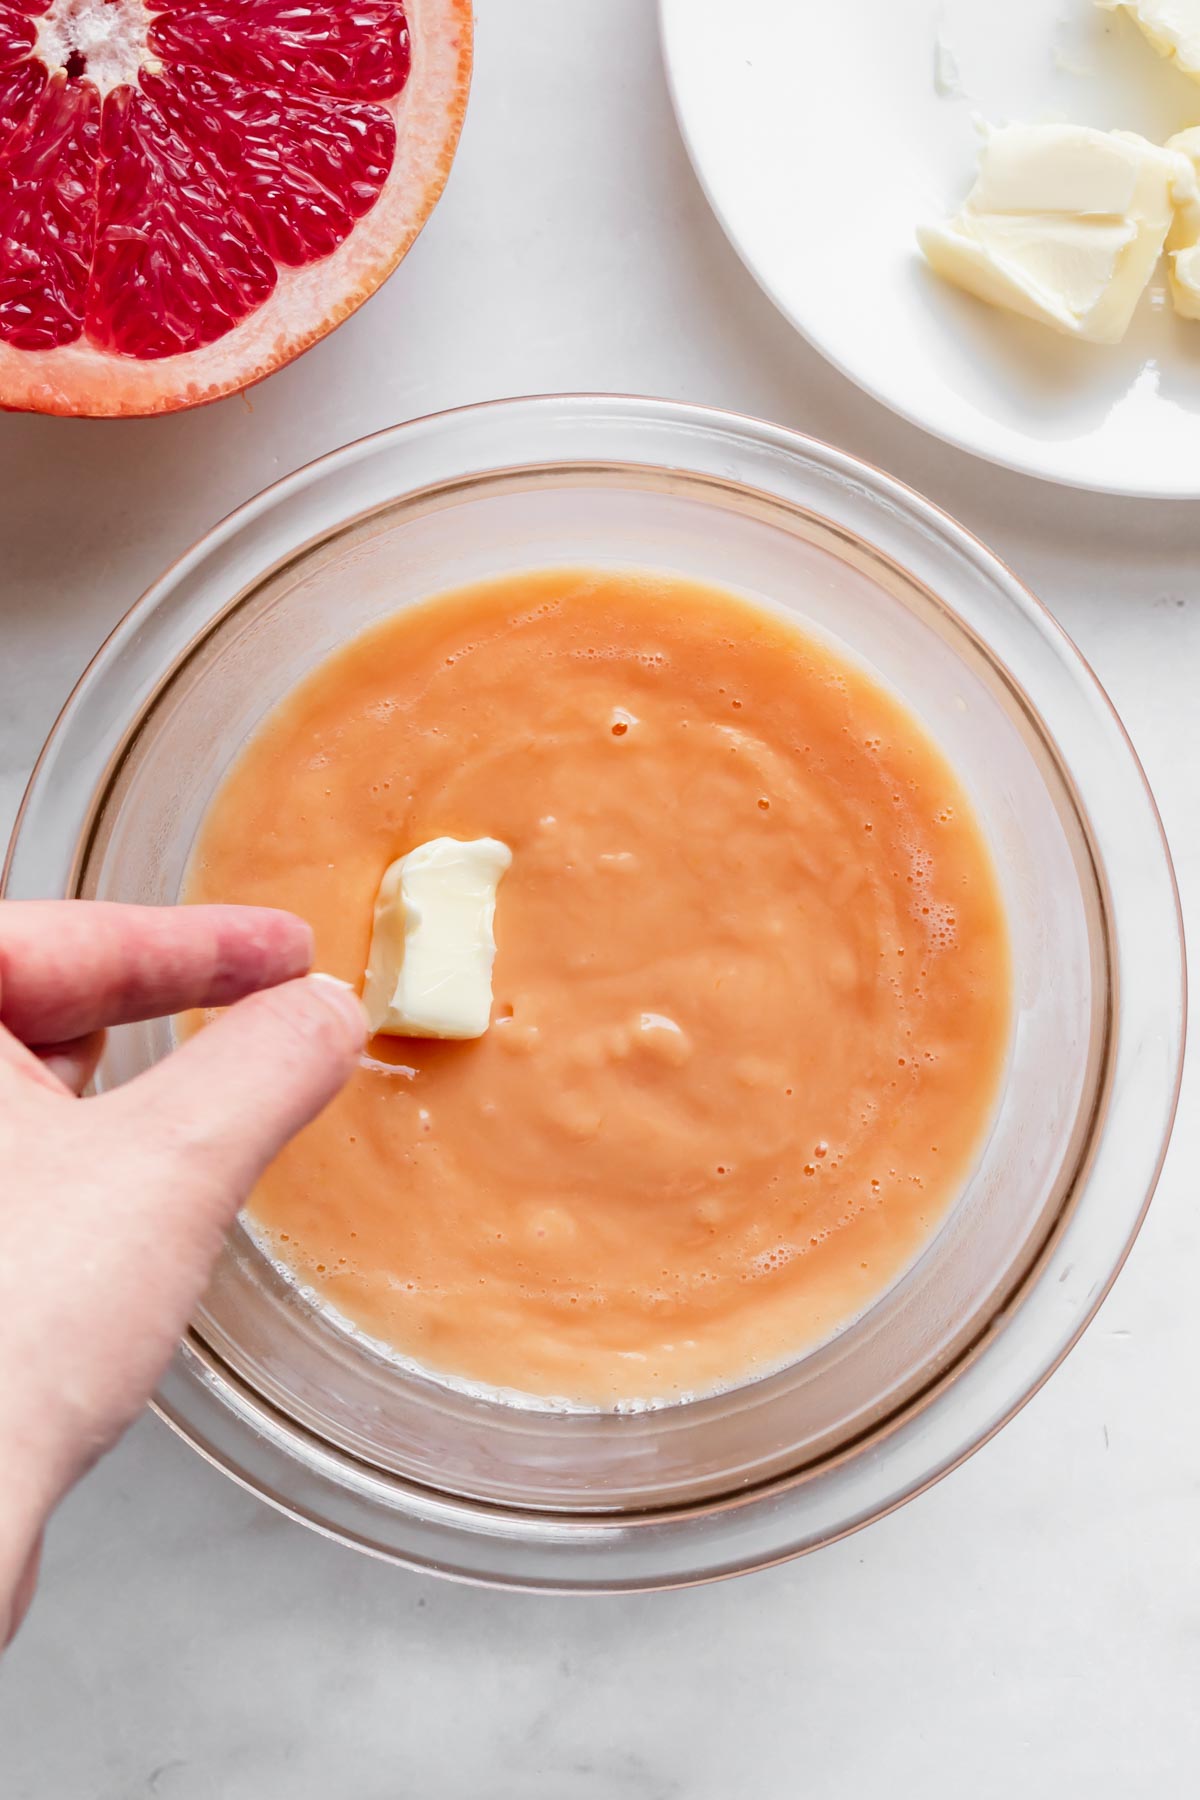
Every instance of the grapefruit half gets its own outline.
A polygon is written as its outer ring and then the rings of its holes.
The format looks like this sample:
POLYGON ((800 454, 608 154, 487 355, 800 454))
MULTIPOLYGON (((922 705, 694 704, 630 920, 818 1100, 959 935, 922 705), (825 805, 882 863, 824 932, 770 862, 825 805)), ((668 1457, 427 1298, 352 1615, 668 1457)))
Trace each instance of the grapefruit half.
POLYGON ((441 193, 457 143, 469 84, 472 31, 470 0, 0 0, 0 407, 62 414, 120 416, 169 411, 216 399, 262 378, 323 336, 374 291, 403 257, 441 193))

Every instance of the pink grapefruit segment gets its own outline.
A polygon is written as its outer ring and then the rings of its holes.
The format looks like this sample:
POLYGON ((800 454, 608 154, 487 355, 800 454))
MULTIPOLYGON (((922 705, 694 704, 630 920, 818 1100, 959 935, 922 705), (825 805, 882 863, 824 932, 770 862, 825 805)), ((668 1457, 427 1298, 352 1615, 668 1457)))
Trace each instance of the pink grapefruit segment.
POLYGON ((99 152, 101 107, 95 88, 57 76, 42 85, 0 155, 0 338, 21 351, 36 352, 80 338, 95 239, 96 213, 95 178, 99 152))
POLYGON ((26 115, 46 82, 46 71, 40 63, 30 58, 22 58, 5 67, 0 56, 0 140, 6 139, 26 115))
POLYGON ((397 0, 346 0, 341 6, 301 6, 293 0, 216 0, 216 4, 189 4, 187 0, 168 0, 167 8, 156 16, 148 36, 152 51, 168 64, 223 72, 251 82, 309 89, 361 99, 386 99, 398 94, 407 82, 410 68, 409 30, 404 6, 397 0))
POLYGON ((381 106, 273 86, 254 86, 227 75, 182 68, 172 83, 149 75, 141 84, 164 118, 225 176, 231 200, 275 263, 294 267, 331 253, 376 202, 387 180, 395 154, 396 127, 391 113, 381 106))
POLYGON ((470 0, 170 0, 156 8, 137 0, 0 0, 0 406, 104 417, 169 410, 216 398, 262 377, 322 336, 373 292, 403 255, 439 196, 456 146, 469 79, 471 38, 470 0))

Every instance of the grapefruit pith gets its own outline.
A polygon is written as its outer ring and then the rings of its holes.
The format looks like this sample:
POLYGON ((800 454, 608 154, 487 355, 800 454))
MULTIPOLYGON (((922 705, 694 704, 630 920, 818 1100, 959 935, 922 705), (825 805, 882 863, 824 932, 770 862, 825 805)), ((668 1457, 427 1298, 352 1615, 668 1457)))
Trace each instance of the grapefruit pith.
POLYGON ((218 398, 258 380, 319 339, 374 291, 406 252, 442 190, 457 143, 471 70, 471 0, 0 0, 0 407, 113 417, 173 410, 218 398))

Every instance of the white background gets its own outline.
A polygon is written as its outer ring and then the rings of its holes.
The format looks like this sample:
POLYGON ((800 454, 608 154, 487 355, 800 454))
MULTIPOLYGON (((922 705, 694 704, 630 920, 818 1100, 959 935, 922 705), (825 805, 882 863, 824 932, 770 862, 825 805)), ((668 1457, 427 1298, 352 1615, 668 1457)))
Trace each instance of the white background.
MULTIPOLYGON (((781 1570, 693 1592, 613 1600, 550 1600, 470 1591, 395 1571, 321 1540, 244 1495, 148 1418, 68 1502, 52 1529, 39 1600, 0 1676, 0 1790, 8 1800, 833 1800, 882 1795, 938 1800, 1175 1800, 1198 1791, 1200 1696, 1200 1138, 1192 1080, 1156 1203, 1126 1272, 1083 1342, 1047 1388, 995 1442, 934 1491, 856 1538, 781 1570)), ((279 475, 359 434, 453 403, 540 390, 598 388, 668 395, 759 413, 835 441, 927 492, 998 550, 1061 617, 1107 685, 1143 757, 1165 817, 1192 926, 1200 920, 1198 506, 1080 496, 988 468, 894 420, 819 361, 762 299, 707 212, 679 142, 661 73, 651 0, 480 0, 475 83, 462 148, 444 199, 420 242, 387 288, 332 338, 250 396, 175 419, 114 425, 0 417, 0 836, 9 825, 32 759, 70 685, 107 630, 161 568, 222 514, 279 475)))

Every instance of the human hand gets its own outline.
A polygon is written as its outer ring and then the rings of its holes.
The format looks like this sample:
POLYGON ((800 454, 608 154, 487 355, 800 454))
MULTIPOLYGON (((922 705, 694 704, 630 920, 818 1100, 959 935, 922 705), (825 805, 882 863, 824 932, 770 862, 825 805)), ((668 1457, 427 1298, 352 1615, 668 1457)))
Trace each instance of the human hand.
POLYGON ((113 1443, 152 1392, 178 1341, 239 1206, 275 1152, 332 1098, 352 1070, 366 1030, 359 1001, 341 983, 303 973, 311 966, 312 936, 304 922, 285 913, 246 907, 200 906, 168 909, 73 902, 0 902, 0 1647, 12 1636, 32 1595, 43 1523, 69 1486, 113 1443), (100 1056, 104 1027, 205 1006, 231 1008, 160 1063, 118 1090, 79 1100, 100 1056))

